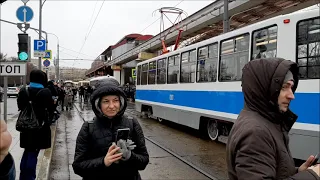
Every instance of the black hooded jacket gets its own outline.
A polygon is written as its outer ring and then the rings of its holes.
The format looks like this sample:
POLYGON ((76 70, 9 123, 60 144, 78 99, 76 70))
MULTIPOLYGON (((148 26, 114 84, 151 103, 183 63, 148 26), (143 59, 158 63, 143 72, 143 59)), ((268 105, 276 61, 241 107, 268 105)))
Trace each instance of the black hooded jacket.
POLYGON ((127 106, 126 101, 127 101, 124 92, 113 82, 101 85, 92 93, 91 100, 92 108, 96 116, 91 123, 87 122, 84 123, 77 137, 75 153, 73 165, 74 172, 85 179, 117 179, 136 180, 141 179, 138 170, 144 170, 149 161, 149 156, 145 144, 144 135, 140 125, 136 119, 124 115, 127 106), (128 161, 120 161, 118 164, 114 163, 107 168, 104 163, 104 159, 107 153, 109 148, 115 140, 116 131, 121 128, 130 128, 129 138, 137 145, 128 161), (106 95, 117 95, 120 97, 121 105, 120 111, 114 118, 110 119, 104 116, 99 107, 100 99, 106 95))
MULTIPOLYGON (((49 116, 53 113, 54 109, 54 105, 53 103, 51 91, 47 88, 39 88, 28 87, 29 98, 28 98, 25 87, 21 89, 18 95, 17 102, 19 110, 23 110, 27 105, 29 99, 32 101, 34 110, 37 117, 39 121, 45 122, 44 126, 38 131, 20 133, 20 147, 30 149, 45 149, 51 147, 51 134, 49 116)), ((47 81, 46 74, 39 70, 33 70, 30 74, 30 82, 38 83, 43 85, 45 87, 47 86, 47 81)))
POLYGON ((47 88, 51 91, 52 96, 58 96, 58 92, 53 82, 51 81, 49 81, 48 84, 47 88))
POLYGON ((291 61, 278 58, 266 59, 254 60, 247 63, 243 69, 242 82, 242 91, 244 95, 245 105, 234 124, 228 138, 227 149, 227 154, 228 174, 230 180, 260 180, 264 179, 275 180, 314 180, 318 179, 317 175, 311 170, 306 170, 301 172, 297 172, 289 147, 289 138, 288 133, 298 117, 289 109, 284 113, 280 112, 278 105, 278 98, 286 75, 289 70, 292 72, 294 80, 293 93, 297 89, 298 81, 298 69, 297 64, 291 61))

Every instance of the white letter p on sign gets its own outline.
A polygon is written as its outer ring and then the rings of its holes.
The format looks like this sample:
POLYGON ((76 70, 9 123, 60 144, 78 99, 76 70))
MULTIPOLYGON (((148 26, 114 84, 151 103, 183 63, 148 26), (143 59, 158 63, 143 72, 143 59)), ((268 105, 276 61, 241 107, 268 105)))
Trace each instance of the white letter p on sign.
POLYGON ((41 41, 37 41, 37 50, 41 49, 39 48, 41 47, 45 44, 41 41))

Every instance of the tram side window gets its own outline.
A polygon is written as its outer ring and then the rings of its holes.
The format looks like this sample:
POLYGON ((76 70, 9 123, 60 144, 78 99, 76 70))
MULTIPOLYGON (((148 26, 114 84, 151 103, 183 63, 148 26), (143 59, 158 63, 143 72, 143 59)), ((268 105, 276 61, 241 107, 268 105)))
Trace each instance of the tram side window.
POLYGON ((299 65, 299 70, 300 78, 303 79, 320 79, 320 19, 319 17, 311 19, 305 20, 298 22, 297 27, 297 62, 299 65))
POLYGON ((143 64, 142 66, 141 81, 141 85, 146 85, 147 84, 148 72, 148 64, 143 64))
POLYGON ((137 77, 137 85, 140 85, 140 81, 141 77, 140 78, 141 70, 141 66, 142 65, 138 66, 137 77))
POLYGON ((277 51, 277 25, 270 27, 258 30, 253 32, 252 45, 252 52, 251 59, 269 58, 276 57, 277 51))
POLYGON ((218 44, 216 43, 203 47, 199 48, 198 51, 197 71, 197 82, 215 82, 217 77, 217 71, 218 51, 218 44))
POLYGON ((168 75, 167 79, 169 85, 170 84, 178 83, 179 66, 179 60, 180 56, 179 55, 175 55, 168 58, 168 75))
POLYGON ((149 62, 149 66, 148 79, 148 84, 155 84, 156 74, 156 61, 152 61, 154 62, 149 62))
POLYGON ((180 82, 183 83, 191 83, 195 82, 195 72, 197 59, 196 58, 196 50, 192 50, 187 52, 182 53, 181 58, 181 71, 180 82))
POLYGON ((161 59, 157 61, 157 84, 165 84, 166 82, 166 59, 161 59))
POLYGON ((224 82, 225 81, 240 81, 242 77, 242 69, 249 59, 249 34, 245 34, 245 35, 238 36, 231 39, 222 41, 220 50, 221 52, 220 59, 219 80, 220 81, 224 82))

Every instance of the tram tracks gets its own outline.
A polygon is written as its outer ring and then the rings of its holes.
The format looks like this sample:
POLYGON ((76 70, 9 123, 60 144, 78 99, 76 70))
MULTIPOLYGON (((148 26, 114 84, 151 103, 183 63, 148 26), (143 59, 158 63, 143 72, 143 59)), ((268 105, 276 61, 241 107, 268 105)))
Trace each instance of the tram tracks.
MULTIPOLYGON (((214 177, 197 166, 190 162, 184 158, 180 156, 176 153, 162 145, 156 141, 149 137, 145 136, 145 139, 166 152, 170 154, 174 157, 178 159, 183 163, 187 165, 196 171, 203 175, 212 180, 219 180, 215 177, 214 177)), ((79 115, 85 123, 85 121, 86 121, 83 116, 79 109, 78 109, 76 105, 74 105, 74 106, 77 111, 79 115)), ((132 109, 130 108, 128 108, 129 112, 130 115, 131 113, 138 116, 139 114, 132 109)))

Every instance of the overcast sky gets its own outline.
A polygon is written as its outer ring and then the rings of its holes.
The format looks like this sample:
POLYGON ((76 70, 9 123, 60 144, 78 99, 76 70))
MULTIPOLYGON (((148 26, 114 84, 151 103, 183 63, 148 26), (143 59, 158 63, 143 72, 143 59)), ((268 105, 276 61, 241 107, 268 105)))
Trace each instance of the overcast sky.
MULTIPOLYGON (((110 45, 114 45, 116 43, 127 34, 135 33, 157 35, 160 31, 160 22, 159 20, 149 27, 145 28, 161 17, 159 11, 153 15, 153 12, 161 7, 176 6, 184 10, 190 15, 213 2, 213 0, 199 0, 193 1, 187 0, 181 1, 119 1, 100 0, 98 1, 89 0, 83 1, 51 0, 47 0, 43 7, 43 11, 42 26, 43 30, 56 34, 59 38, 60 42, 60 59, 73 59, 77 57, 85 59, 94 59, 110 45), (85 43, 85 38, 89 31, 99 11, 101 6, 101 10, 92 29, 85 43), (83 45, 81 54, 78 53, 83 45)), ((18 38, 17 34, 22 32, 14 25, 8 24, 2 22, 1 51, 9 56, 17 56, 18 46, 17 47, 18 38)), ((7 20, 17 23, 19 22, 16 16, 16 9, 24 4, 19 0, 9 0, 2 5, 1 14, 1 19, 7 20)), ((26 4, 34 10, 34 17, 30 23, 31 27, 39 28, 39 0, 31 0, 26 4)), ((60 65, 73 67, 90 68, 92 61, 85 61, 79 60, 77 61, 61 61, 60 65)), ((57 41, 55 36, 49 35, 49 49, 53 51, 53 56, 56 56, 57 48, 57 41)), ((32 45, 34 39, 38 39, 39 35, 33 30, 30 29, 26 32, 32 37, 32 45)), ((170 22, 166 20, 165 23, 167 26, 171 26, 170 22)), ((174 21, 175 17, 170 16, 171 20, 174 21)))

